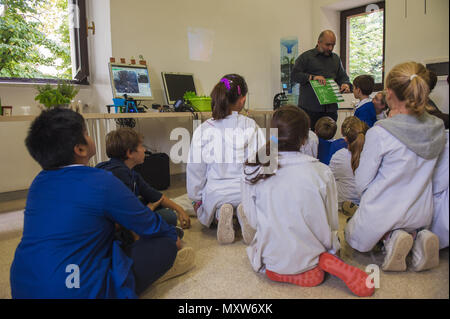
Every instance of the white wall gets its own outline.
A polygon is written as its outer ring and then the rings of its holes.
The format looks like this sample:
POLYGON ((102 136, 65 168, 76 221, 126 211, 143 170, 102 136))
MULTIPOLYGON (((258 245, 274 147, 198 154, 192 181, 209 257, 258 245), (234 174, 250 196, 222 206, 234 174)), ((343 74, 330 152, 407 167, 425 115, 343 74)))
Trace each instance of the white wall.
POLYGON ((309 50, 311 43, 311 0, 236 0, 218 1, 204 0, 188 1, 182 0, 148 1, 128 0, 130 1, 111 0, 111 22, 113 55, 117 58, 123 57, 129 60, 131 56, 143 54, 149 64, 154 95, 156 104, 165 102, 162 86, 161 72, 193 72, 199 93, 208 95, 221 76, 228 73, 238 73, 246 78, 249 88, 251 108, 267 109, 272 107, 273 96, 280 91, 280 37, 297 36, 299 40, 299 51, 309 50), (188 27, 205 29, 214 32, 213 53, 209 62, 193 61, 189 59, 188 27))
MULTIPOLYGON (((440 58, 445 57, 448 62, 449 54, 449 0, 427 0, 427 13, 425 14, 424 0, 408 0, 407 11, 407 16, 405 19, 405 5, 404 1, 392 0, 386 0, 386 48, 385 46, 386 74, 396 64, 408 61, 414 61, 423 63, 429 59, 440 58)), ((439 81, 436 87, 430 96, 444 113, 449 113, 449 91, 447 81, 439 81)))

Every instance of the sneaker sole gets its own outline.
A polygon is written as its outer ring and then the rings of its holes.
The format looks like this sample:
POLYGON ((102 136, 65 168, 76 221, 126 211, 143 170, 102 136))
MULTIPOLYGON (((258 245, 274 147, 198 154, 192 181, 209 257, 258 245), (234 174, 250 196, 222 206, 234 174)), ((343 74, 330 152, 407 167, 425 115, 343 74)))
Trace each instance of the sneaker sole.
POLYGON ((422 245, 421 249, 423 250, 423 255, 424 257, 422 262, 414 266, 414 271, 422 271, 437 267, 439 264, 439 241, 437 236, 433 234, 432 236, 427 236, 422 242, 421 240, 422 245))
POLYGON ((229 244, 233 242, 235 237, 233 226, 233 208, 231 204, 225 204, 221 206, 219 214, 219 219, 217 231, 217 239, 220 244, 229 244))
POLYGON ((341 260, 337 257, 328 253, 322 253, 319 258, 319 266, 322 270, 331 274, 341 279, 352 292, 356 295, 362 297, 367 297, 373 295, 375 289, 367 287, 367 280, 368 276, 365 272, 358 268, 350 265, 341 260))
POLYGON ((274 281, 291 283, 303 287, 313 287, 317 286, 323 282, 324 278, 324 271, 319 268, 321 267, 315 267, 315 268, 300 274, 294 275, 282 275, 271 271, 266 268, 266 274, 269 279, 274 281))
POLYGON ((194 264, 195 258, 195 253, 192 247, 185 247, 178 251, 176 258, 172 267, 161 277, 155 282, 155 284, 160 283, 173 278, 181 275, 187 272, 192 269, 196 265, 194 264))
POLYGON ((255 235, 255 230, 252 229, 248 222, 248 220, 243 210, 243 208, 241 204, 240 204, 237 209, 237 213, 239 217, 239 220, 242 222, 241 229, 242 234, 244 243, 248 245, 252 242, 255 235))
POLYGON ((411 235, 405 232, 401 232, 395 240, 394 247, 390 256, 386 255, 385 260, 382 265, 382 271, 405 271, 407 268, 406 262, 406 258, 411 249, 413 245, 413 239, 411 235))

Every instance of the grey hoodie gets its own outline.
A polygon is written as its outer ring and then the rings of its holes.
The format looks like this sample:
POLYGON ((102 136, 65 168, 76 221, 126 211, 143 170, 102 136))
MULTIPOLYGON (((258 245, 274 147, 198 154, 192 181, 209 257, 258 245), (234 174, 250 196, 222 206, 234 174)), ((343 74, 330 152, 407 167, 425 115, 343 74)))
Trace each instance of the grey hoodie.
POLYGON ((409 149, 424 159, 432 159, 437 157, 443 149, 446 143, 446 138, 444 124, 442 120, 425 112, 421 116, 417 117, 412 115, 399 114, 392 117, 378 121, 374 124, 382 127, 403 143, 409 149))

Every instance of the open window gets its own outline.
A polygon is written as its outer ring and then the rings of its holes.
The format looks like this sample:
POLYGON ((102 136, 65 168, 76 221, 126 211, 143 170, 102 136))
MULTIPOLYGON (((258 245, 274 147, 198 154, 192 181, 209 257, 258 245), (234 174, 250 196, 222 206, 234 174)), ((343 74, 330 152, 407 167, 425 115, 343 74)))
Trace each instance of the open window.
POLYGON ((61 80, 67 80, 80 84, 88 84, 89 69, 87 39, 86 0, 0 0, 0 82, 10 82, 55 83, 61 80))
POLYGON ((384 86, 384 63, 385 41, 385 1, 369 5, 347 10, 341 12, 341 32, 340 55, 348 75, 352 83, 356 76, 364 74, 371 75, 375 78, 375 90, 382 90, 384 86))

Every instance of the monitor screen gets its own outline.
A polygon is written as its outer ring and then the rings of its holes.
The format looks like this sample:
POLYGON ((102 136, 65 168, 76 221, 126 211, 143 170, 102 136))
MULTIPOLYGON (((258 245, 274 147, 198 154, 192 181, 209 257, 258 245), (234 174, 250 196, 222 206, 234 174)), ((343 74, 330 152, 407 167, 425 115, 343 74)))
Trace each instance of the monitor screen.
POLYGON ((194 81, 193 74, 185 73, 176 73, 162 72, 162 76, 164 85, 165 92, 168 104, 174 104, 178 100, 183 99, 184 94, 189 91, 197 94, 195 87, 194 81))
POLYGON ((153 100, 150 80, 148 68, 146 65, 135 65, 119 64, 109 63, 111 85, 113 93, 113 98, 121 98, 125 94, 137 100, 153 100))

